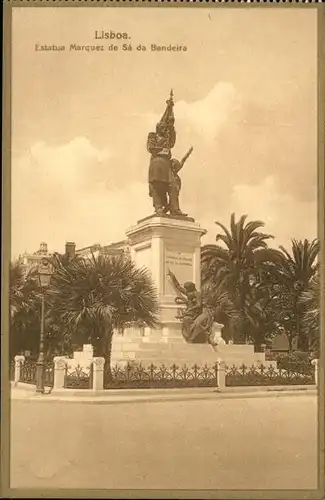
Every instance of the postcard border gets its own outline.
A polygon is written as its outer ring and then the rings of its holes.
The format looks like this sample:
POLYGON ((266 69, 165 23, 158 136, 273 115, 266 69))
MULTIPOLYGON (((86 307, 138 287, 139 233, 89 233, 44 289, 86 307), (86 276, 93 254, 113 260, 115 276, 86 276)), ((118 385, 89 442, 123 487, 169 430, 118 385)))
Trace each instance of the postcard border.
POLYGON ((226 499, 258 499, 265 500, 282 499, 324 499, 325 487, 324 429, 325 375, 324 359, 325 355, 325 181, 324 165, 325 151, 324 145, 325 123, 325 8, 325 4, 287 3, 283 4, 229 3, 195 3, 135 2, 100 1, 88 3, 84 1, 76 4, 73 0, 46 2, 39 0, 4 0, 3 31, 4 46, 3 51, 4 82, 3 87, 3 124, 2 199, 2 253, 1 336, 1 366, 2 384, 1 401, 2 405, 1 438, 1 497, 16 498, 40 498, 45 496, 49 498, 153 498, 226 499), (321 264, 321 346, 318 398, 318 406, 319 486, 317 490, 172 490, 127 490, 69 489, 20 489, 10 488, 10 391, 9 368, 9 266, 11 251, 11 242, 7 235, 11 233, 11 201, 10 197, 11 183, 11 58, 11 18, 13 8, 56 7, 54 8, 72 7, 77 8, 97 7, 146 8, 267 8, 315 8, 318 12, 318 187, 318 234, 321 244, 320 260, 321 264))

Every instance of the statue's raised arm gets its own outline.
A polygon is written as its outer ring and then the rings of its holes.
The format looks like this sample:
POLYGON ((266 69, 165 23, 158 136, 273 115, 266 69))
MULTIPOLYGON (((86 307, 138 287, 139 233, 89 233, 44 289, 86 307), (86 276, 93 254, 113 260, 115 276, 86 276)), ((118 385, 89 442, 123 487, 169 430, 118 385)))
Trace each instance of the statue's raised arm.
POLYGON ((183 166, 192 153, 193 151, 193 146, 190 147, 190 148, 181 160, 180 162, 181 166, 183 166))
POLYGON ((169 277, 171 283, 177 294, 180 298, 185 298, 187 297, 185 288, 180 284, 175 275, 168 267, 167 274, 168 278, 169 277))

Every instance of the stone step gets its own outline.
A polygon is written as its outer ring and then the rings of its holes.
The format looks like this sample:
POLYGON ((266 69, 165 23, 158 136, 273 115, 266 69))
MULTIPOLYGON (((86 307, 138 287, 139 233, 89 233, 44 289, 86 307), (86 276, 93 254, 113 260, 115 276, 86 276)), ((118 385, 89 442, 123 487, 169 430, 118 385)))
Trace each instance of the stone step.
POLYGON ((118 351, 129 352, 136 352, 140 350, 145 350, 142 345, 141 343, 137 343, 133 342, 135 343, 117 344, 112 344, 112 352, 118 351))
POLYGON ((130 337, 124 336, 120 336, 114 335, 112 341, 114 343, 129 343, 138 342, 142 342, 144 337, 139 335, 140 336, 134 336, 130 337))
MULTIPOLYGON (((181 366, 187 366, 191 367, 195 365, 200 366, 206 366, 204 365, 212 366, 216 363, 217 359, 204 359, 200 360, 196 358, 194 359, 187 357, 169 358, 171 357, 160 357, 156 359, 151 357, 143 357, 139 358, 137 357, 123 356, 116 360, 112 360, 112 365, 118 364, 122 362, 132 361, 140 363, 147 366, 152 364, 156 366, 164 365, 170 368, 172 365, 181 366)), ((257 369, 260 364, 253 360, 247 360, 243 362, 239 362, 238 360, 229 360, 225 363, 227 367, 230 368, 234 366, 238 368, 242 367, 244 365, 248 368, 255 366, 257 369)), ((276 368, 276 363, 269 361, 262 364, 267 369, 271 367, 276 368)))
POLYGON ((168 343, 173 344, 177 343, 178 344, 182 344, 186 343, 184 339, 181 337, 177 337, 179 336, 172 337, 162 336, 157 341, 157 337, 144 337, 142 343, 145 345, 156 344, 157 342, 160 344, 164 344, 168 343))
POLYGON ((136 340, 123 337, 117 337, 113 339, 112 352, 112 363, 127 362, 127 360, 141 362, 142 364, 169 365, 177 364, 188 365, 213 365, 218 359, 222 359, 228 366, 235 366, 239 367, 243 365, 248 366, 262 364, 267 367, 275 366, 275 362, 266 362, 264 353, 254 353, 254 346, 250 345, 220 345, 215 348, 208 344, 188 344, 182 338, 180 342, 161 342, 156 338, 150 342, 144 342, 142 338, 136 340))
POLYGON ((120 356, 131 356, 135 358, 160 359, 166 358, 167 359, 178 359, 183 358, 196 360, 207 359, 213 361, 217 360, 218 356, 213 352, 200 352, 202 353, 186 351, 178 352, 180 351, 160 352, 154 352, 136 351, 138 352, 130 351, 121 351, 112 353, 112 357, 116 358, 120 356))
POLYGON ((215 351, 215 353, 218 358, 225 359, 233 359, 237 360, 246 359, 254 359, 254 360, 263 362, 265 359, 265 357, 255 356, 255 354, 244 354, 246 353, 240 354, 235 354, 231 353, 227 354, 218 352, 215 351))
POLYGON ((213 362, 217 360, 218 358, 215 353, 200 353, 202 354, 188 352, 176 353, 178 352, 162 353, 153 352, 151 353, 146 353, 142 351, 136 352, 132 352, 122 351, 119 353, 112 353, 112 360, 121 356, 124 357, 131 357, 139 359, 142 358, 159 360, 160 359, 189 359, 196 360, 207 359, 213 362))
POLYGON ((254 353, 254 347, 253 345, 243 344, 244 345, 238 344, 221 344, 215 347, 220 352, 229 353, 227 352, 236 353, 234 352, 243 353, 254 353))
MULTIPOLYGON (((162 336, 157 338, 156 336, 147 336, 149 337, 138 336, 137 337, 117 336, 117 335, 113 337, 112 345, 128 345, 133 346, 139 344, 145 348, 149 348, 153 345, 170 344, 175 344, 175 343, 183 345, 194 345, 198 347, 206 344, 187 344, 183 338, 179 336, 171 337, 166 337, 162 336)), ((254 353, 254 346, 246 344, 221 344, 215 347, 220 352, 224 352, 226 353, 230 351, 233 353, 237 352, 244 353, 254 353)))
POLYGON ((148 358, 148 359, 153 358, 157 359, 164 358, 186 358, 201 359, 202 357, 207 358, 214 360, 218 359, 217 354, 213 351, 207 350, 203 351, 181 350, 175 350, 147 351, 143 350, 135 351, 122 351, 118 351, 112 352, 112 356, 116 357, 117 356, 122 355, 124 356, 133 355, 137 357, 148 358))
POLYGON ((112 348, 112 354, 117 353, 135 353, 142 356, 152 356, 156 358, 164 356, 170 356, 170 355, 179 357, 183 355, 197 357, 208 356, 212 359, 216 359, 221 358, 226 360, 229 359, 239 362, 249 359, 263 362, 265 361, 265 357, 263 353, 229 352, 222 352, 213 350, 209 345, 184 344, 180 345, 174 344, 162 344, 154 344, 143 346, 144 345, 116 346, 112 348))
POLYGON ((243 359, 251 359, 258 360, 262 362, 265 360, 265 357, 258 354, 236 353, 231 352, 227 353, 218 352, 213 350, 208 346, 203 349, 190 348, 189 346, 175 346, 160 344, 157 346, 153 346, 150 348, 142 348, 142 346, 135 346, 129 347, 125 346, 121 347, 116 347, 112 349, 112 354, 121 352, 128 353, 133 353, 146 355, 148 356, 179 355, 190 355, 197 356, 206 355, 215 358, 230 359, 234 359, 238 360, 243 359))

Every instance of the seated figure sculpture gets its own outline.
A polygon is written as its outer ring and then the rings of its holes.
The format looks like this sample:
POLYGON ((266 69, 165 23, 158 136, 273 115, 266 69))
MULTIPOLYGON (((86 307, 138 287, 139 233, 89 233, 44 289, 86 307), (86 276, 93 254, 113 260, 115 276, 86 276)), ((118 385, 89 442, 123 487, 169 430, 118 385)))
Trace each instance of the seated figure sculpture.
POLYGON ((203 302, 201 293, 196 288, 195 284, 189 281, 185 282, 183 286, 179 283, 175 275, 169 269, 167 275, 168 275, 172 284, 178 294, 175 299, 175 303, 180 304, 184 304, 186 307, 181 313, 180 319, 182 319, 182 334, 185 340, 189 343, 210 343, 210 339, 212 327, 214 320, 214 309, 203 302))

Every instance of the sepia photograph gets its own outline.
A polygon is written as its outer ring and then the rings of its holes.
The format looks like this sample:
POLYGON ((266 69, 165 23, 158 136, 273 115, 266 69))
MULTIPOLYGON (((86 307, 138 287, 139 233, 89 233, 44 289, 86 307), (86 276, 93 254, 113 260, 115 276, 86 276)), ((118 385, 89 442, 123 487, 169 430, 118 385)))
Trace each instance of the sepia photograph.
POLYGON ((176 5, 121 5, 100 3, 91 5, 27 3, 7 3, 4 21, 5 42, 3 199, 2 312, 3 400, 2 451, 9 451, 2 468, 5 496, 45 498, 263 498, 324 499, 324 336, 322 307, 324 300, 324 45, 321 27, 324 6, 176 5))

